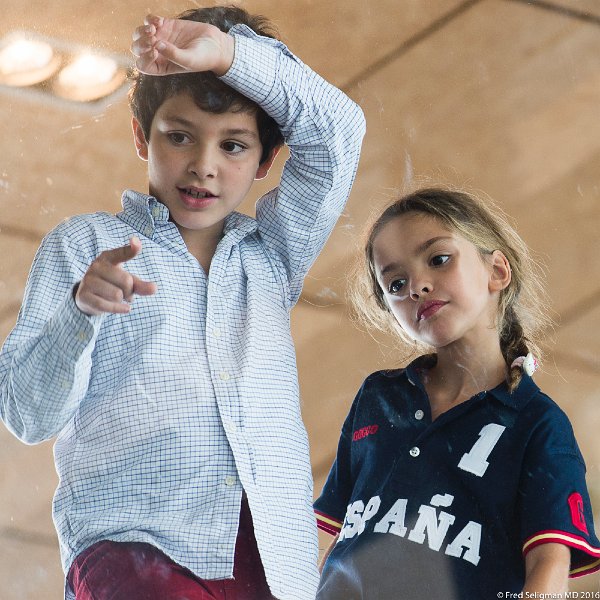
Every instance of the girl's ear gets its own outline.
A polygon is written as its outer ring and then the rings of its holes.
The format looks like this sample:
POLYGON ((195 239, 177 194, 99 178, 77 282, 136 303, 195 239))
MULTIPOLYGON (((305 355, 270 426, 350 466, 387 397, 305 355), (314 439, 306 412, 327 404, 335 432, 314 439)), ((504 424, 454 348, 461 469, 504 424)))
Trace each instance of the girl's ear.
POLYGON ((132 126, 134 138, 134 141, 138 155, 142 160, 147 161, 148 159, 148 145, 142 128, 138 120, 134 117, 132 120, 132 126))
POLYGON ((512 278, 511 270, 509 262, 505 255, 499 250, 495 250, 491 256, 491 269, 489 283, 489 292, 498 292, 508 287, 512 278))

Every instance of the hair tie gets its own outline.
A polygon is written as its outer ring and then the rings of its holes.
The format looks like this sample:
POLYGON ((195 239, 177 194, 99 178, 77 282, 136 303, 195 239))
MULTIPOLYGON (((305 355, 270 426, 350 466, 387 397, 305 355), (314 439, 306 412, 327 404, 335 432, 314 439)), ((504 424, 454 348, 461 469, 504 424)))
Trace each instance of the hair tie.
POLYGON ((527 356, 519 356, 513 361, 511 365, 511 369, 516 367, 520 367, 527 375, 532 376, 535 371, 539 368, 539 364, 537 360, 532 353, 528 353, 527 356))

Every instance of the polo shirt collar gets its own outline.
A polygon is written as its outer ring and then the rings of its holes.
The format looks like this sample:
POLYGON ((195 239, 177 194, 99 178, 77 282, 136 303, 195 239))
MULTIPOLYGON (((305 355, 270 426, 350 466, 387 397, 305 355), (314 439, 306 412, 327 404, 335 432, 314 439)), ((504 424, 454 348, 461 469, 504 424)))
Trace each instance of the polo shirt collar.
POLYGON ((539 392, 539 388, 530 376, 523 372, 519 385, 511 394, 505 382, 503 382, 493 389, 488 392, 493 397, 507 406, 519 411, 539 392))
MULTIPOLYGON (((501 403, 514 410, 519 411, 530 401, 533 396, 539 392, 539 388, 530 376, 523 372, 520 383, 514 391, 510 393, 505 382, 503 382, 491 390, 486 391, 488 394, 501 403)), ((404 375, 411 384, 417 387, 426 393, 422 380, 421 373, 424 369, 433 366, 435 360, 434 355, 425 355, 417 358, 410 363, 404 370, 404 375)))

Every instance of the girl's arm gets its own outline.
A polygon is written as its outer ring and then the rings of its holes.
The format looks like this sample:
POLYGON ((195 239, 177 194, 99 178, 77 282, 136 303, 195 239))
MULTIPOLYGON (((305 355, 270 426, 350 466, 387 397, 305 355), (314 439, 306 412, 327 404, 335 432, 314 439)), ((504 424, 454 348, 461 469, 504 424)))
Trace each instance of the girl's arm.
POLYGON ((552 593, 562 593, 567 591, 570 562, 570 548, 560 543, 546 543, 536 547, 527 553, 525 558, 526 578, 523 592, 552 593))
POLYGON ((318 566, 320 574, 322 572, 324 565, 327 559, 335 545, 339 537, 338 533, 333 539, 323 555, 320 561, 318 566))

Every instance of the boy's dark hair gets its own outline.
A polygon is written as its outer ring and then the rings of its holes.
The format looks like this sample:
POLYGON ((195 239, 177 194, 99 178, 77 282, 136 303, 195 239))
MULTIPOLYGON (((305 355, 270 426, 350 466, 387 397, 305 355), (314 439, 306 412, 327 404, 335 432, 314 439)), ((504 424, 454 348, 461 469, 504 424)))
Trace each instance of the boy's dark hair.
MULTIPOLYGON (((267 159, 273 149, 283 144, 283 137, 275 121, 258 105, 221 81, 211 72, 187 73, 162 76, 153 76, 134 71, 131 77, 133 84, 129 93, 129 104, 133 115, 140 124, 146 140, 149 141, 152 121, 158 109, 168 98, 185 93, 189 94, 200 109, 219 114, 229 111, 255 113, 260 140, 262 146, 261 163, 267 159)), ((261 36, 276 38, 275 27, 264 17, 250 14, 242 8, 234 6, 217 6, 205 8, 187 10, 175 18, 211 24, 226 32, 237 24, 245 24, 261 36)))

